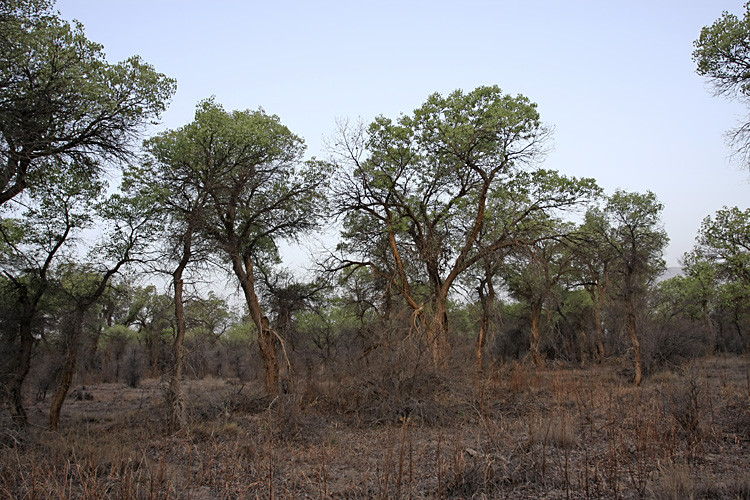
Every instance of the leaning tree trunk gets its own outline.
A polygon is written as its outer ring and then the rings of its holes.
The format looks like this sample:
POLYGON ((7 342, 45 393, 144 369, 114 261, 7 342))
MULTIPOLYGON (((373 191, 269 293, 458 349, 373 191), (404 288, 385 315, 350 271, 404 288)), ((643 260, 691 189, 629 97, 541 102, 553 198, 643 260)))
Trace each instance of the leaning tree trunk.
POLYGON ((268 318, 262 312, 258 297, 255 291, 255 281, 252 260, 248 257, 244 257, 234 254, 232 258, 233 269, 240 282, 251 317, 258 331, 258 342, 265 369, 266 381, 266 391, 268 395, 275 395, 279 393, 280 369, 275 336, 270 327, 268 318))
POLYGON ((19 335, 20 344, 11 369, 6 376, 6 388, 10 414, 13 422, 20 427, 26 427, 28 424, 28 417, 23 405, 23 398, 22 389, 23 383, 30 370, 31 362, 31 356, 34 342, 34 338, 31 331, 31 321, 23 318, 20 322, 19 335))
POLYGON ((49 426, 50 430, 55 431, 59 429, 60 416, 62 407, 71 385, 76 365, 78 347, 86 308, 80 306, 75 309, 72 321, 69 327, 68 334, 66 335, 67 351, 66 361, 63 367, 62 377, 53 399, 50 409, 49 426))

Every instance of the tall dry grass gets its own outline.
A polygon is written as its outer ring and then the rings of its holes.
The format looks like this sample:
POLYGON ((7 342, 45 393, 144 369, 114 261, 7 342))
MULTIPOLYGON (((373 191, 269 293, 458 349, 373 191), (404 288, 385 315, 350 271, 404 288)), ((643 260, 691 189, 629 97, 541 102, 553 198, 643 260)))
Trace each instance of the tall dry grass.
POLYGON ((115 384, 86 387, 92 397, 67 404, 61 433, 43 431, 44 403, 29 403, 33 425, 23 432, 4 424, 0 441, 0 498, 39 499, 81 499, 346 498, 358 499, 483 498, 578 498, 582 499, 643 498, 750 498, 750 364, 747 358, 709 358, 682 368, 651 375, 639 389, 617 374, 615 366, 599 365, 584 369, 561 366, 538 368, 516 363, 496 366, 479 378, 458 363, 436 370, 409 352, 392 351, 336 371, 319 370, 290 381, 289 392, 270 399, 261 395, 261 382, 215 379, 187 382, 190 430, 167 435, 167 415, 158 381, 144 380, 137 389, 115 384))

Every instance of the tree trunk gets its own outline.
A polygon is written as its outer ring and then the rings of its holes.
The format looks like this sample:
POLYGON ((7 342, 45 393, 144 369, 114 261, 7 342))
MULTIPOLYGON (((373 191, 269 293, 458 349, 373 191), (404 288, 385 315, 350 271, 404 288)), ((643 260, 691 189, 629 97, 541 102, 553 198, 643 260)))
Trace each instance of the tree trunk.
POLYGON ((635 366, 634 383, 637 388, 641 384, 643 375, 642 362, 642 356, 639 339, 637 334, 635 313, 631 305, 631 309, 627 314, 627 327, 633 349, 635 361, 634 359, 635 366))
POLYGON ((182 386, 181 381, 185 355, 184 345, 184 341, 186 330, 186 322, 184 313, 183 294, 183 289, 184 283, 181 277, 182 273, 180 271, 175 273, 174 286, 175 320, 176 318, 176 332, 173 344, 174 357, 167 397, 170 413, 169 426, 171 431, 178 431, 186 428, 185 403, 185 396, 182 386))
POLYGON ((542 309, 541 303, 532 303, 531 310, 532 315, 531 320, 531 329, 532 337, 531 335, 530 353, 532 362, 536 366, 543 366, 543 360, 539 349, 540 337, 540 324, 542 309))
POLYGON ((596 289, 587 287, 586 290, 587 290, 592 301, 593 307, 594 339, 597 352, 597 359, 600 363, 604 360, 605 352, 603 341, 603 333, 601 315, 604 299, 604 295, 606 292, 606 287, 604 287, 597 285, 596 289))
POLYGON ((251 317, 258 331, 258 342, 265 369, 266 381, 266 391, 268 395, 275 395, 279 393, 279 363, 275 337, 269 325, 269 320, 262 312, 254 286, 255 282, 252 262, 249 257, 242 258, 238 253, 233 253, 232 257, 233 269, 240 282, 251 317))
POLYGON ((142 331, 145 332, 145 338, 144 342, 146 346, 147 354, 149 361, 149 368, 150 376, 155 378, 159 376, 159 369, 158 369, 160 353, 160 349, 159 334, 155 331, 153 331, 154 325, 146 325, 142 331))
POLYGON ((98 352, 98 344, 104 329, 103 323, 100 323, 96 331, 92 336, 91 341, 86 352, 84 363, 85 369, 87 373, 91 373, 96 367, 96 359, 98 352))
POLYGON ((489 320, 489 318, 484 312, 480 323, 480 327, 475 350, 475 369, 478 374, 483 373, 484 363, 484 357, 483 355, 486 342, 489 320))
POLYGON ((33 351, 34 338, 31 331, 32 327, 30 319, 23 318, 20 322, 19 331, 20 343, 12 369, 7 376, 6 388, 10 413, 13 422, 20 427, 26 427, 28 424, 28 417, 23 406, 23 396, 22 389, 23 383, 30 370, 32 349, 33 351))
POLYGON ((80 336, 82 330, 85 311, 86 307, 78 306, 74 312, 72 322, 69 326, 69 332, 66 336, 67 346, 67 354, 65 363, 63 369, 61 382, 55 394, 50 408, 49 427, 51 431, 57 431, 59 427, 61 409, 71 385, 75 369, 80 336))
POLYGON ((580 357, 580 368, 584 369, 586 364, 587 348, 587 337, 585 328, 581 328, 580 333, 579 341, 580 357))
POLYGON ((264 315, 261 319, 261 325, 259 329, 259 345, 264 362, 266 371, 266 390, 269 395, 275 395, 279 393, 280 369, 277 350, 276 349, 276 340, 273 332, 270 327, 268 317, 264 315))
POLYGON ((482 317, 480 323, 480 330, 477 339, 477 343, 475 353, 475 365, 477 373, 482 373, 484 366, 484 350, 489 334, 489 330, 494 319, 495 299, 495 291, 490 278, 481 284, 478 289, 482 311, 482 317), (487 294, 484 293, 485 284, 487 288, 487 294))
POLYGON ((595 338, 597 353, 597 358, 600 363, 604 360, 605 356, 605 351, 603 341, 603 332, 601 318, 601 304, 596 301, 594 307, 595 338))
MULTIPOLYGON (((556 329, 562 338, 566 356, 568 361, 572 362, 576 361, 576 345, 575 332, 571 329, 564 329, 561 331, 558 327, 556 329)), ((551 315, 552 310, 548 310, 547 319, 547 325, 551 324, 552 320, 551 315)))
POLYGON ((714 355, 717 343, 717 334, 709 313, 707 301, 703 301, 702 305, 702 309, 704 320, 709 336, 709 346, 708 355, 714 355))
POLYGON ((383 299, 383 308, 382 319, 386 322, 390 321, 393 304, 391 287, 389 284, 386 288, 383 299))
POLYGON ((449 327, 447 313, 447 292, 442 294, 443 290, 438 290, 434 303, 434 314, 433 319, 429 327, 429 340, 432 346, 434 366, 437 368, 441 366, 449 353, 450 347, 448 327, 449 327))

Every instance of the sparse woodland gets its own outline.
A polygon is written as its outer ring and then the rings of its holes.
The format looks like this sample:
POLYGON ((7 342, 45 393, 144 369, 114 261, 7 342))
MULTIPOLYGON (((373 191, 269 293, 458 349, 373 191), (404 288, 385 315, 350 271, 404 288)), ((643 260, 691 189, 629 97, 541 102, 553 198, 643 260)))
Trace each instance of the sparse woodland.
MULTIPOLYGON (((85 38, 82 26, 61 19, 49 0, 8 0, 0 5, 0 393, 0 498, 750 498, 750 209, 727 207, 704 218, 694 248, 684 255, 680 274, 667 279, 663 253, 669 239, 661 224, 662 206, 654 192, 604 192, 595 181, 541 168, 552 132, 529 97, 505 95, 497 85, 430 96, 412 112, 367 123, 340 121, 325 160, 305 158, 304 140, 263 109, 228 111, 212 97, 197 104, 193 122, 148 137, 148 127, 167 107, 176 83, 137 57, 115 64, 106 61, 101 46, 85 38), (285 267, 280 244, 334 232, 335 240, 312 256, 305 274, 285 267)), ((737 60, 750 58, 731 44, 750 40, 750 24, 727 13, 697 39, 694 60, 722 94, 743 98, 748 85, 737 60)), ((742 133, 734 133, 734 145, 743 153, 742 133)))

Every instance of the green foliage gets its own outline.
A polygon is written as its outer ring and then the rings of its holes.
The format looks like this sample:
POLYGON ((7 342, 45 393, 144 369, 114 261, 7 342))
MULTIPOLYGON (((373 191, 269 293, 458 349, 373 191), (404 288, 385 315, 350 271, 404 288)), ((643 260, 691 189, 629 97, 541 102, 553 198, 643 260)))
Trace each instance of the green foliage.
POLYGON ((482 204, 491 185, 514 167, 533 162, 542 152, 542 143, 547 131, 541 124, 535 105, 523 96, 513 97, 505 95, 496 87, 481 87, 467 94, 459 90, 446 97, 434 93, 412 116, 403 115, 396 121, 380 116, 370 125, 365 136, 363 131, 351 131, 362 135, 342 138, 340 145, 368 151, 369 155, 364 161, 349 156, 349 174, 337 188, 338 210, 348 214, 344 221, 347 234, 355 235, 354 228, 366 223, 369 228, 358 233, 363 236, 394 232, 405 238, 399 242, 410 247, 424 259, 445 263, 456 251, 455 245, 446 244, 457 238, 457 245, 464 243, 464 239, 456 236, 455 221, 468 210, 476 214, 477 205, 482 204))
POLYGON ((476 338, 479 330, 478 320, 478 316, 475 305, 464 302, 449 300, 448 305, 448 315, 451 328, 455 335, 461 338, 476 338))
POLYGON ((51 159, 95 175, 101 165, 99 161, 114 158, 124 160, 132 157, 131 146, 143 127, 160 116, 175 90, 175 82, 159 73, 136 56, 113 65, 106 61, 102 46, 87 39, 81 25, 60 19, 51 7, 52 2, 15 0, 4 4, 0 16, 0 106, 0 204, 7 202, 29 186, 45 182, 49 163, 51 159))
POLYGON ((210 290, 207 297, 195 297, 188 300, 185 306, 186 321, 189 335, 201 337, 208 337, 214 340, 222 338, 235 322, 234 316, 230 310, 226 300, 217 296, 213 291, 210 290))
POLYGON ((655 308, 654 312, 663 316, 682 316, 694 321, 698 321, 703 319, 703 311, 702 307, 706 292, 699 280, 691 276, 676 276, 658 283, 655 290, 656 300, 655 308))
POLYGON ((527 97, 505 95, 496 85, 467 92, 458 90, 446 96, 434 94, 411 115, 402 115, 396 121, 380 116, 367 128, 342 126, 340 141, 336 145, 344 174, 334 189, 338 213, 344 217, 341 250, 349 253, 351 259, 370 266, 377 274, 391 282, 403 296, 415 298, 410 303, 414 309, 422 299, 415 294, 422 284, 428 286, 427 297, 447 296, 447 291, 459 276, 480 260, 517 240, 534 213, 550 213, 574 206, 598 192, 594 180, 568 178, 552 171, 529 169, 543 156, 549 131, 542 123, 535 105, 527 97))
POLYGON ((229 326, 223 337, 229 342, 237 342, 241 344, 245 344, 252 340, 257 339, 257 329, 252 321, 248 318, 244 318, 243 321, 236 322, 229 326))
POLYGON ((306 343, 315 343, 321 335, 321 331, 328 335, 332 332, 337 335, 347 331, 356 331, 359 326, 356 315, 347 307, 340 304, 339 301, 332 301, 327 307, 314 310, 303 311, 298 314, 296 326, 301 338, 306 343))
POLYGON ((735 330, 740 337, 744 337, 744 332, 748 327, 748 318, 746 312, 750 307, 750 209, 742 210, 736 207, 725 207, 712 216, 707 216, 703 221, 693 249, 684 256, 683 261, 686 275, 695 283, 696 293, 704 308, 710 311, 724 331, 735 330))
MULTIPOLYGON (((750 96, 750 1, 744 6, 744 14, 742 18, 725 11, 720 19, 716 20, 712 25, 702 28, 700 36, 694 43, 693 59, 697 66, 697 73, 708 78, 712 84, 715 94, 738 99, 747 104, 750 96)), ((728 133, 728 141, 733 147, 737 155, 741 157, 746 167, 750 164, 750 124, 746 121, 728 133)))
POLYGON ((104 333, 100 338, 101 347, 104 348, 108 344, 114 342, 123 341, 125 342, 137 340, 137 332, 134 330, 122 324, 115 324, 105 328, 104 333))
POLYGON ((515 298, 543 302, 552 295, 554 289, 571 269, 571 253, 567 244, 560 236, 572 231, 572 225, 559 220, 548 219, 537 223, 539 231, 534 236, 534 241, 522 246, 512 249, 500 271, 511 293, 515 298))
POLYGON ((566 290, 559 303, 561 313, 567 316, 574 316, 580 319, 579 322, 582 323, 587 321, 579 318, 590 317, 593 305, 593 301, 590 295, 586 291, 579 288, 566 290))
POLYGON ((331 173, 327 164, 312 160, 300 165, 305 148, 303 141, 282 124, 278 116, 266 114, 263 109, 227 112, 212 97, 198 104, 193 122, 178 129, 164 132, 144 143, 153 160, 131 174, 140 179, 137 185, 155 187, 154 194, 167 206, 184 213, 192 207, 184 204, 186 199, 192 199, 191 203, 210 203, 212 210, 202 212, 201 231, 211 239, 222 241, 238 237, 241 241, 243 255, 265 255, 275 252, 275 238, 292 239, 301 233, 316 228, 319 220, 316 216, 326 210, 324 187, 331 173), (204 193, 205 199, 197 202, 200 193, 204 193))
POLYGON ((95 216, 95 206, 101 200, 106 184, 82 174, 80 170, 49 161, 48 182, 34 186, 23 195, 23 210, 14 203, 5 205, 2 210, 13 217, 0 218, 0 268, 9 281, 7 285, 14 291, 11 295, 20 314, 16 319, 27 324, 40 322, 49 311, 60 311, 66 307, 60 293, 63 289, 58 275, 63 272, 65 264, 73 261, 79 249, 78 240, 85 230, 92 229, 98 220, 95 216))
POLYGON ((62 290, 68 295, 76 300, 89 296, 95 293, 101 282, 103 275, 93 266, 81 263, 66 262, 61 264, 56 270, 56 278, 62 290))
POLYGON ((610 224, 607 241, 617 256, 613 269, 619 280, 614 283, 624 295, 645 293, 646 289, 665 269, 665 263, 663 259, 663 252, 669 240, 661 224, 661 214, 664 207, 658 200, 655 194, 649 191, 645 193, 634 193, 618 190, 608 199, 604 212, 610 224))
POLYGON ((137 195, 114 193, 105 199, 99 200, 95 207, 102 235, 90 246, 89 257, 91 261, 102 263, 120 263, 118 267, 127 264, 141 264, 155 260, 157 256, 153 255, 153 243, 159 236, 163 234, 164 228, 158 207, 149 202, 148 198, 137 195))
POLYGON ((0 218, 0 231, 2 238, 0 261, 6 270, 15 266, 40 268, 51 265, 51 258, 65 249, 69 250, 75 239, 84 230, 92 228, 96 222, 94 215, 96 203, 100 200, 106 186, 103 181, 92 179, 76 169, 54 162, 47 165, 47 182, 33 187, 27 193, 23 210, 5 210, 8 214, 16 217, 0 218))
POLYGON ((750 286, 750 209, 742 210, 736 207, 724 208, 716 212, 715 217, 707 216, 702 222, 698 237, 693 259, 688 262, 695 273, 699 271, 698 264, 702 261, 711 262, 715 267, 719 278, 728 281, 738 281, 750 286))
POLYGON ((583 222, 572 236, 573 246, 573 263, 579 282, 588 290, 596 296, 602 293, 606 293, 607 282, 611 276, 613 264, 617 256, 616 247, 609 243, 609 232, 610 222, 604 212, 597 208, 591 208, 586 212, 583 222))
POLYGON ((149 285, 145 287, 139 287, 132 290, 129 302, 128 312, 123 321, 126 324, 135 328, 140 331, 145 329, 154 332, 166 332, 171 333, 171 322, 174 306, 173 300, 167 295, 158 292, 155 286, 149 285))
POLYGON ((697 65, 698 75, 710 77, 717 94, 750 96, 750 3, 746 3, 744 15, 740 20, 736 15, 725 11, 720 19, 716 20, 712 25, 702 28, 700 36, 694 43, 693 59, 697 65))

